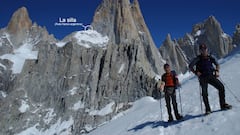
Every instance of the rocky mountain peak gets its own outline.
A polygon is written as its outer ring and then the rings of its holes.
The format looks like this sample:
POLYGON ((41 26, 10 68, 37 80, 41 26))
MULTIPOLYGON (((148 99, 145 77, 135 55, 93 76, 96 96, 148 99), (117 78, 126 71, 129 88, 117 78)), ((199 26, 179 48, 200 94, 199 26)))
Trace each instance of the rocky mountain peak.
POLYGON ((138 0, 133 0, 133 4, 134 6, 139 8, 139 4, 138 0))
POLYGON ((137 33, 133 33, 132 31, 137 31, 134 22, 131 11, 131 5, 129 1, 130 0, 103 0, 96 11, 96 13, 93 20, 93 28, 100 32, 100 33, 108 35, 113 42, 119 44, 122 42, 128 42, 127 39, 129 40, 137 36, 137 33))
POLYGON ((9 33, 10 36, 9 37, 12 43, 14 48, 18 48, 22 45, 24 41, 28 36, 32 26, 32 22, 30 18, 29 17, 27 9, 24 7, 22 7, 15 11, 10 20, 6 29, 6 32, 9 33))
POLYGON ((173 69, 178 73, 185 72, 187 70, 186 67, 186 57, 185 59, 183 52, 182 54, 181 48, 180 48, 178 43, 174 40, 171 39, 171 35, 169 34, 167 34, 167 36, 163 43, 159 49, 160 52, 163 58, 167 63, 171 65, 172 69, 173 69))
MULTIPOLYGON (((163 44, 160 48, 160 52, 165 60, 172 65, 175 66, 176 70, 182 72, 186 71, 187 63, 190 60, 197 55, 198 55, 198 45, 202 43, 205 43, 209 48, 210 53, 216 57, 219 58, 223 57, 231 51, 233 47, 232 46, 232 40, 230 36, 223 32, 223 31, 220 24, 214 16, 209 16, 206 20, 193 26, 192 32, 191 34, 187 34, 176 42, 171 39, 170 35, 167 35, 167 36, 163 44)), ((235 37, 236 46, 238 44, 237 33, 235 37)))
POLYGON ((94 29, 95 29, 101 33, 107 35, 112 41, 113 42, 117 44, 126 43, 132 40, 136 40, 136 37, 139 37, 139 32, 145 32, 148 36, 150 35, 143 18, 138 1, 139 0, 134 0, 132 3, 128 0, 103 0, 102 2, 97 9, 96 12, 95 16, 94 16, 92 25, 94 29))
POLYGON ((168 33, 164 42, 164 44, 169 45, 173 44, 172 43, 171 35, 169 34, 168 33))
POLYGON ((196 44, 203 43, 205 43, 210 49, 213 54, 214 55, 218 58, 220 58, 224 56, 229 53, 232 49, 232 41, 230 36, 223 32, 222 28, 220 24, 214 16, 209 16, 204 22, 197 24, 193 27, 192 34, 195 40, 196 44))
POLYGON ((222 33, 223 31, 220 24, 214 16, 209 16, 207 20, 205 21, 205 25, 206 29, 213 30, 214 30, 214 32, 222 33))
POLYGON ((32 22, 30 18, 29 17, 27 9, 24 7, 22 7, 18 9, 12 16, 12 19, 11 17, 9 24, 8 22, 7 30, 10 32, 8 33, 15 34, 20 31, 25 30, 29 30, 31 28, 32 24, 32 22))
POLYGON ((240 44, 240 24, 237 24, 235 28, 235 32, 233 34, 233 44, 239 46, 240 44))
MULTIPOLYGON (((138 0, 135 0, 131 2, 128 0, 103 0, 95 12, 95 16, 94 16, 92 25, 93 29, 104 35, 107 35, 112 43, 116 45, 137 45, 138 50, 139 52, 136 58, 141 60, 145 59, 145 55, 147 55, 146 61, 153 63, 150 65, 154 65, 154 71, 159 72, 160 70, 156 68, 163 63, 159 62, 159 60, 161 57, 153 41, 150 33, 146 25, 140 9, 140 4, 139 6, 138 0)), ((149 69, 144 67, 145 70, 149 72, 149 69)), ((142 66, 142 62, 140 65, 142 66)))

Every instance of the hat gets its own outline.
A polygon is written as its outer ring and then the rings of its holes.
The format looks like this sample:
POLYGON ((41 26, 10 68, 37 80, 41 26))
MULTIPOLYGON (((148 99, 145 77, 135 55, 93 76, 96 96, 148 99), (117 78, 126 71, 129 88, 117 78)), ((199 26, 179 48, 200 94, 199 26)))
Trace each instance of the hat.
POLYGON ((204 44, 200 44, 199 46, 199 50, 203 50, 207 49, 207 46, 204 44))
POLYGON ((164 68, 165 70, 168 66, 169 68, 169 64, 165 63, 167 64, 164 64, 164 68))

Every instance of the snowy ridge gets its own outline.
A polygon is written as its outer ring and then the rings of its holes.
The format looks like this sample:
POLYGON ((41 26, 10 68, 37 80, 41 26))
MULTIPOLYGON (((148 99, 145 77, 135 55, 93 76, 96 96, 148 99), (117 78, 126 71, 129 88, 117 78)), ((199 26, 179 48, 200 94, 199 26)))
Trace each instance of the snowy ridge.
MULTIPOLYGON (((184 78, 183 74, 181 77, 182 79, 182 87, 180 91, 183 112, 182 113, 185 117, 184 121, 168 124, 164 121, 167 121, 168 117, 167 111, 165 105, 165 100, 161 99, 162 108, 163 116, 161 120, 160 113, 160 104, 159 100, 156 100, 151 97, 145 97, 133 103, 133 107, 126 111, 121 113, 118 118, 111 121, 87 134, 88 135, 176 135, 174 134, 181 135, 214 135, 212 134, 221 135, 237 135, 240 131, 239 124, 240 114, 239 116, 240 108, 239 102, 233 95, 233 94, 240 99, 239 83, 238 79, 240 75, 240 71, 238 68, 240 65, 240 54, 234 54, 236 55, 221 60, 221 68, 220 73, 221 77, 220 80, 224 82, 225 88, 226 98, 226 102, 233 105, 233 109, 226 111, 220 111, 218 92, 216 89, 209 85, 208 92, 210 105, 213 112, 207 116, 203 116, 205 109, 203 103, 203 110, 201 110, 200 98, 199 89, 199 83, 197 78, 193 75, 188 73, 184 78), (190 79, 186 80, 186 76, 190 79)), ((179 95, 179 91, 177 91, 178 106, 180 112, 179 95)))
MULTIPOLYGON (((76 40, 77 44, 86 48, 96 47, 105 48, 107 46, 109 39, 107 36, 102 36, 101 34, 94 30, 88 29, 89 30, 84 30, 75 32, 73 35, 73 39, 69 39, 72 40, 76 40)), ((60 41, 55 44, 59 47, 64 47, 67 43, 67 41, 60 41)))
POLYGON ((76 38, 79 45, 81 45, 87 48, 96 47, 105 47, 107 44, 109 40, 110 39, 106 36, 102 36, 101 34, 94 30, 85 30, 83 31, 78 31, 74 36, 74 38, 76 38))

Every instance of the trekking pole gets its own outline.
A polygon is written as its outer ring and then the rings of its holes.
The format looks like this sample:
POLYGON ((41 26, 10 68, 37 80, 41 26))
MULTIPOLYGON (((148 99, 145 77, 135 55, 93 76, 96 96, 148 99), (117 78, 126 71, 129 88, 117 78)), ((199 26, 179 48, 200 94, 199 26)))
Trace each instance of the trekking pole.
POLYGON ((162 113, 162 102, 161 101, 162 95, 160 91, 160 116, 161 114, 160 118, 161 116, 161 121, 163 121, 163 119, 162 116, 163 118, 162 113))
MULTIPOLYGON (((202 115, 203 113, 202 100, 202 94, 201 89, 201 85, 199 83, 199 89, 200 101, 201 113, 202 115)), ((203 119, 202 120, 203 122, 203 119)))
POLYGON ((181 85, 179 88, 179 97, 181 110, 181 115, 183 113, 182 108, 181 95, 181 91, 180 93, 181 89, 181 85))
POLYGON ((224 81, 220 78, 222 77, 219 77, 220 81, 225 85, 233 97, 239 102, 240 102, 240 100, 233 91, 229 88, 227 84, 223 82, 224 81))

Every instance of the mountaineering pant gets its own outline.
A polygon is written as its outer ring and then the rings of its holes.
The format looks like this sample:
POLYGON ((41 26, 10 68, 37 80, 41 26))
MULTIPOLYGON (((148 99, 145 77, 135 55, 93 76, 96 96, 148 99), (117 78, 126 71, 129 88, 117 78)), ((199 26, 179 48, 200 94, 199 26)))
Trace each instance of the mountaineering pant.
POLYGON ((216 88, 217 90, 218 88, 219 94, 219 99, 220 107, 223 108, 225 104, 225 90, 224 86, 221 82, 221 81, 217 79, 214 75, 207 75, 209 76, 199 77, 200 84, 202 88, 202 93, 203 101, 205 105, 206 111, 211 111, 211 110, 208 99, 208 93, 207 88, 208 90, 208 84, 210 84, 216 88))
POLYGON ((165 97, 166 105, 169 117, 170 118, 172 118, 171 108, 171 104, 170 103, 172 99, 172 103, 175 116, 177 119, 179 116, 179 115, 177 107, 176 96, 176 92, 174 91, 176 91, 174 87, 166 87, 165 90, 165 97))

